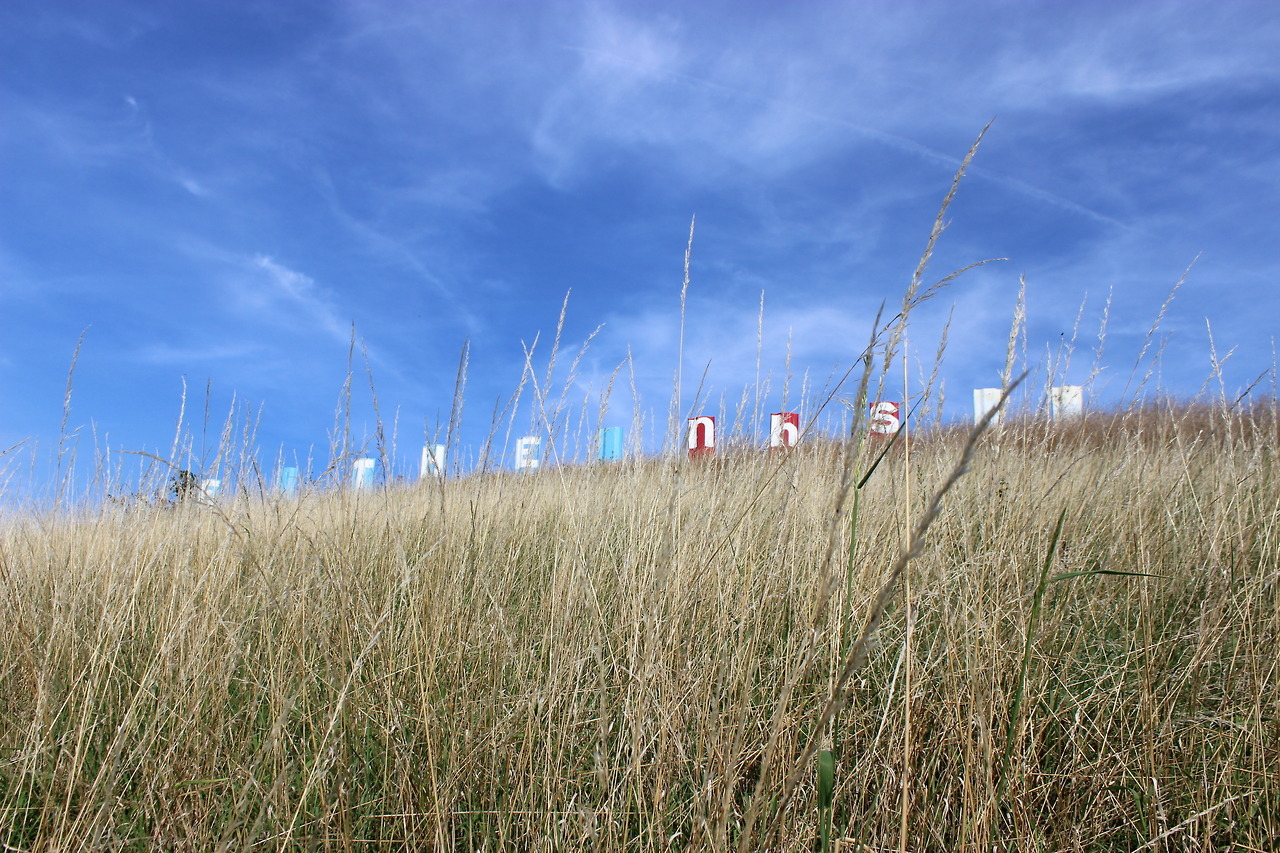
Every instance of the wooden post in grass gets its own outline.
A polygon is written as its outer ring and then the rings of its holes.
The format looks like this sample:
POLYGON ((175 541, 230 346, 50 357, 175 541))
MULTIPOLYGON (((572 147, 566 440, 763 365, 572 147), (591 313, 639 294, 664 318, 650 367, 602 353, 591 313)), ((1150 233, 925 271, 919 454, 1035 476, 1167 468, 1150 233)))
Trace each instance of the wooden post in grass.
POLYGON ((688 457, 692 459, 702 459, 714 456, 716 441, 716 418, 712 416, 699 416, 688 419, 688 433, 687 437, 688 457))

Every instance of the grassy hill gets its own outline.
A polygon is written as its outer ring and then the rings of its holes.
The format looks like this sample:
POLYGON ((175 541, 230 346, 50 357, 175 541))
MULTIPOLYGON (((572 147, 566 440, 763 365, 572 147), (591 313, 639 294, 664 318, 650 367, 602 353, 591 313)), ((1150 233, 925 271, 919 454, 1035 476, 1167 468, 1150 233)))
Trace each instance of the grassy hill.
POLYGON ((1280 444, 1274 411, 1147 406, 1061 428, 1017 422, 975 438, 949 432, 893 447, 859 490, 879 450, 866 442, 803 444, 790 454, 731 455, 707 464, 670 460, 478 476, 407 488, 128 512, 111 506, 94 514, 13 522, 0 531, 0 840, 7 849, 355 849, 377 845, 466 850, 868 849, 951 850, 1274 850, 1280 841, 1280 444))

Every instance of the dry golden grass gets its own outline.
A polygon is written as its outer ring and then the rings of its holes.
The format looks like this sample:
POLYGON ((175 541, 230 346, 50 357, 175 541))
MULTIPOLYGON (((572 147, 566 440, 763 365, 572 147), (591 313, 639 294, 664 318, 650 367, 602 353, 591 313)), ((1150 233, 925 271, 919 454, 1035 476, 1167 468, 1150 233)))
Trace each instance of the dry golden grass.
POLYGON ((860 493, 854 558, 843 519, 834 563, 825 559, 844 450, 823 446, 699 466, 647 463, 465 478, 432 487, 140 512, 10 523, 0 536, 4 599, 0 614, 0 840, 7 849, 347 849, 375 845, 464 850, 813 849, 817 843, 816 766, 794 764, 815 737, 836 759, 831 818, 840 849, 897 849, 904 768, 909 768, 908 850, 1275 850, 1280 843, 1280 489, 1275 422, 1202 410, 1147 411, 1111 426, 1104 443, 1088 427, 1059 432, 1013 426, 983 437, 970 471, 948 495, 911 572, 911 601, 896 594, 830 731, 814 731, 852 640, 904 539, 903 491, 910 476, 913 519, 954 468, 961 437, 914 442, 908 472, 895 449, 860 493), (1048 553, 1048 580, 1038 614, 1031 610, 1048 553), (904 660, 910 656, 911 696, 902 695, 904 660), (904 703, 911 702, 912 738, 904 740, 904 703), (800 774, 793 796, 780 797, 793 770, 800 774))
MULTIPOLYGON (((4 522, 0 535, 0 843, 6 851, 321 849, 561 850, 1268 851, 1280 849, 1280 447, 1274 403, 1241 410, 1223 396, 1218 406, 1143 405, 1054 427, 1027 420, 984 435, 939 430, 892 447, 877 468, 858 417, 842 443, 809 438, 788 455, 734 452, 702 465, 673 459, 471 476, 378 492, 320 491, 289 499, 243 493, 231 503, 54 514, 4 522)), ((891 366, 902 363, 909 313, 957 275, 921 286, 960 168, 896 318, 875 325, 850 404, 859 415, 891 366)), ((534 377, 531 351, 526 371, 548 434, 563 426, 562 407, 534 377)), ((464 348, 447 443, 453 445, 468 354, 464 348)), ((1005 381, 1011 383, 1022 301, 1010 336, 1005 381)), ((229 419, 218 459, 237 454, 229 419)), ((332 471, 348 466, 346 435, 332 471)))

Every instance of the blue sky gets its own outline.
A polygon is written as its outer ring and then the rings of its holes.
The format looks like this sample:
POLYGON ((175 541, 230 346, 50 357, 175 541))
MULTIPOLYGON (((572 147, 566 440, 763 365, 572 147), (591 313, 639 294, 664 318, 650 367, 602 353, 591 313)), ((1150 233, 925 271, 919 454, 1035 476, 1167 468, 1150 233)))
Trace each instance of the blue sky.
MULTIPOLYGON (((986 122, 995 119, 951 208, 929 280, 982 258, 1008 258, 969 272, 916 314, 910 331, 913 386, 930 370, 943 321, 955 307, 943 366, 948 417, 968 416, 971 388, 998 384, 1021 276, 1027 280, 1027 359, 1043 366, 1080 324, 1065 382, 1085 382, 1109 297, 1105 345, 1091 399, 1120 399, 1148 331, 1173 285, 1191 268, 1161 324, 1162 356, 1151 382, 1190 398, 1212 377, 1210 328, 1229 397, 1273 366, 1280 267, 1280 5, 1267 2, 803 2, 159 2, 7 0, 0 20, 0 450, 22 441, 20 479, 46 477, 61 428, 67 369, 84 328, 67 431, 78 431, 80 467, 105 448, 169 454, 186 385, 185 426, 202 465, 234 399, 251 414, 262 459, 327 458, 346 373, 351 326, 366 350, 381 413, 407 461, 448 414, 462 345, 471 347, 458 456, 477 453, 495 411, 519 386, 529 344, 541 386, 562 300, 571 291, 553 387, 557 400, 578 347, 597 329, 565 401, 591 410, 620 363, 606 422, 631 425, 631 369, 652 447, 661 441, 677 361, 680 292, 690 220, 696 214, 685 330, 683 407, 733 415, 745 387, 755 394, 758 309, 764 291, 761 411, 777 410, 789 370, 791 407, 807 370, 815 385, 857 357, 880 302, 899 302, 959 161, 986 122), (705 369, 704 405, 693 397, 705 369), (200 450, 207 397, 210 427, 200 450)), ((359 348, 350 415, 354 442, 371 440, 375 416, 359 348)), ((528 387, 512 429, 529 430, 528 387)))

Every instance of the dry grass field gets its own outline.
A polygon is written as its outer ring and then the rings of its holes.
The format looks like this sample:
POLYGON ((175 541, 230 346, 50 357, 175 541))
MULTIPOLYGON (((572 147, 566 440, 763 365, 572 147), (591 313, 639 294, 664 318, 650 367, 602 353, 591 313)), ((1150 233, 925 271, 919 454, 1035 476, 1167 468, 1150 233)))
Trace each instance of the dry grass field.
MULTIPOLYGON (((126 507, 107 502, 10 518, 0 524, 0 840, 3 850, 305 850, 1278 851, 1280 844, 1280 430, 1275 399, 1181 405, 1149 401, 1059 424, 1009 417, 1001 430, 922 430, 887 447, 868 438, 861 414, 902 346, 911 309, 937 292, 920 284, 946 211, 945 203, 899 314, 872 335, 845 438, 808 437, 781 454, 731 448, 697 464, 675 455, 604 465, 556 465, 534 473, 482 473, 372 491, 305 490, 296 498, 244 491, 220 503, 126 507)), ((1005 376, 1011 380, 1019 318, 1016 313, 1005 376)))
POLYGON ((647 461, 451 479, 442 484, 130 512, 119 509, 11 522, 0 533, 0 843, 6 851, 93 849, 806 850, 1276 850, 1280 845, 1280 443, 1274 412, 1149 406, 1056 429, 1015 422, 981 436, 908 563, 898 556, 963 454, 966 435, 945 433, 893 448, 859 490, 876 449, 864 443, 800 445, 792 454, 731 456, 706 464, 647 461))

